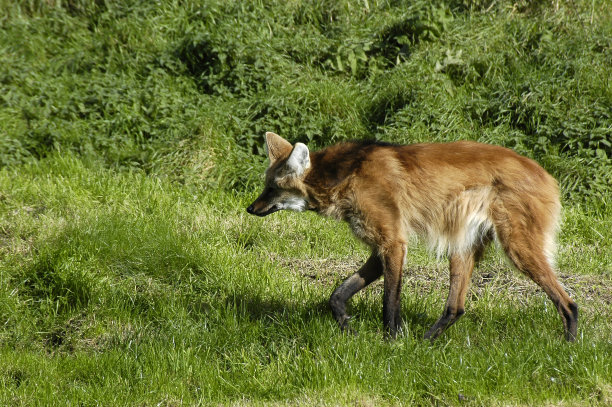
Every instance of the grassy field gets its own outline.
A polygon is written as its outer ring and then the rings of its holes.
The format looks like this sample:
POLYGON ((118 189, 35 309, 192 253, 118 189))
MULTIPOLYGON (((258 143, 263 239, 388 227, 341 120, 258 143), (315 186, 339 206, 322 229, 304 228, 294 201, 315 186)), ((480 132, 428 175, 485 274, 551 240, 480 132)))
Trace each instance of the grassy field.
POLYGON ((432 1, 93 1, 0 1, 0 405, 354 405, 542 405, 571 406, 612 404, 612 107, 612 4, 605 0, 563 2, 462 0, 432 1), (356 335, 342 335, 328 310, 327 299, 337 284, 361 265, 369 254, 344 225, 312 214, 278 213, 262 219, 248 216, 244 209, 258 194, 266 164, 261 144, 267 129, 316 148, 346 139, 373 138, 396 142, 476 140, 508 146, 537 160, 561 181, 564 209, 557 259, 559 279, 581 308, 577 342, 565 343, 558 313, 537 285, 510 269, 499 250, 492 248, 474 274, 464 317, 432 345, 421 338, 442 311, 448 287, 448 268, 415 241, 409 251, 402 296, 405 329, 396 341, 385 340, 382 330, 382 285, 379 280, 349 303, 356 335))

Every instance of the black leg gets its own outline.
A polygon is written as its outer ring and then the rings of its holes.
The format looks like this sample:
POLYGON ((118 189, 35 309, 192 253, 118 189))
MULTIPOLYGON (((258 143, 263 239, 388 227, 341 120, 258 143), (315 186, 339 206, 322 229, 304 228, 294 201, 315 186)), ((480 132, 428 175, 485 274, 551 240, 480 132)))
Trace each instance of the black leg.
POLYGON ((380 277, 383 271, 382 263, 378 255, 372 254, 365 264, 355 273, 349 277, 339 286, 335 289, 330 298, 329 303, 334 317, 342 330, 346 330, 348 327, 349 316, 346 312, 346 303, 353 295, 380 277))

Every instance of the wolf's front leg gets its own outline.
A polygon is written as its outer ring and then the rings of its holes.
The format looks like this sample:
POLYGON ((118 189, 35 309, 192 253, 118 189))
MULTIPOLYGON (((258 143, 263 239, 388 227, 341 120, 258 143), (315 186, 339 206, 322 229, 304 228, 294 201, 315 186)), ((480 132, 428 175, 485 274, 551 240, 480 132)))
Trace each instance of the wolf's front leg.
POLYGON ((381 255, 383 259, 384 281, 383 312, 383 323, 388 335, 394 339, 401 328, 400 303, 401 295, 401 285, 402 273, 406 252, 406 245, 402 242, 397 242, 381 248, 381 255))
POLYGON ((362 267, 355 273, 349 277, 339 286, 335 289, 330 298, 329 303, 334 317, 342 330, 346 330, 348 327, 349 316, 346 312, 346 302, 356 293, 380 277, 383 272, 382 262, 379 256, 374 252, 362 267))

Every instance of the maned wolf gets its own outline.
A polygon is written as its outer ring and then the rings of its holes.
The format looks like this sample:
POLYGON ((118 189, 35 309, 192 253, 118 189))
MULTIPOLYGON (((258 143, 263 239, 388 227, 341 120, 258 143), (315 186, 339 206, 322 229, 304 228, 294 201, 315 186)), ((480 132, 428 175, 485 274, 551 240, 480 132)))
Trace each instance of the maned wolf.
POLYGON ((487 244, 496 239, 514 266, 538 284, 554 303, 561 317, 567 341, 574 341, 577 333, 578 308, 559 283, 553 271, 553 255, 560 212, 559 192, 556 180, 535 162, 506 148, 469 141, 429 144, 397 145, 375 142, 347 142, 312 153, 303 143, 291 144, 276 134, 267 132, 266 143, 270 164, 265 174, 265 190, 247 209, 250 214, 264 216, 283 209, 298 211, 312 210, 320 214, 347 221, 356 236, 370 246, 372 253, 362 268, 343 282, 333 293, 329 301, 334 317, 342 329, 348 328, 347 299, 384 274, 383 323, 389 335, 394 338, 401 326, 400 311, 400 297, 402 270, 406 254, 407 237, 411 234, 420 235, 440 255, 446 254, 450 261, 450 292, 442 315, 424 337, 433 340, 456 321, 463 313, 467 288, 474 266, 480 259, 487 244))

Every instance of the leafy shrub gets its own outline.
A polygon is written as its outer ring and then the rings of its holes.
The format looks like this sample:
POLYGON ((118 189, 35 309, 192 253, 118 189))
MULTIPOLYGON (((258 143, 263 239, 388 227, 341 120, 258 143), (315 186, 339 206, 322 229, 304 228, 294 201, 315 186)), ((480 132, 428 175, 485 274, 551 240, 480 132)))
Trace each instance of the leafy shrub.
POLYGON ((257 176, 250 173, 263 162, 263 133, 270 130, 318 146, 354 138, 384 138, 400 142, 469 138, 504 144, 543 162, 561 180, 568 197, 581 200, 609 194, 609 186, 600 181, 610 169, 612 98, 607 81, 612 66, 610 4, 578 2, 572 7, 551 2, 471 1, 380 1, 357 3, 348 1, 264 2, 212 1, 181 4, 74 0, 67 2, 34 2, 4 4, 0 45, 7 51, 0 54, 0 167, 44 159, 52 152, 67 151, 116 169, 137 169, 227 188, 246 188, 257 176))

